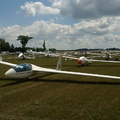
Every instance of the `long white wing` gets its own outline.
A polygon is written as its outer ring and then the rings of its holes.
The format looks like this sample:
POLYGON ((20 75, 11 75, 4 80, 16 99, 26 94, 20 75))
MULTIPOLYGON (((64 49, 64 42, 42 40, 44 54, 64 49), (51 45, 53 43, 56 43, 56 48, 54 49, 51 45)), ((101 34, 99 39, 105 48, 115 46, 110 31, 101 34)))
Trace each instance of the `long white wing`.
POLYGON ((3 64, 11 66, 16 66, 16 64, 6 62, 2 61, 2 56, 0 56, 0 63, 3 64))
POLYGON ((79 58, 72 57, 66 56, 61 56, 65 58, 78 60, 79 58))
POLYGON ((17 64, 10 63, 6 62, 0 61, 1 64, 3 64, 11 66, 16 66, 17 64))
POLYGON ((67 71, 63 71, 52 69, 39 67, 32 64, 33 70, 35 72, 43 72, 52 73, 65 74, 78 75, 88 76, 97 77, 107 78, 120 79, 120 77, 116 76, 104 75, 94 74, 88 73, 74 72, 67 71))

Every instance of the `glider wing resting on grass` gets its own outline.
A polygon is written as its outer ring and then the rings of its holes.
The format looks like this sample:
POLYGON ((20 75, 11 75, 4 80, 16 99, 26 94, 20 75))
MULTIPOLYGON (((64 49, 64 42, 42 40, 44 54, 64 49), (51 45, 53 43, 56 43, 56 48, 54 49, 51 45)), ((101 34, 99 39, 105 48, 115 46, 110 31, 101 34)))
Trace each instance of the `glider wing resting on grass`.
POLYGON ((6 65, 11 66, 13 67, 9 69, 5 74, 6 76, 14 78, 25 78, 30 79, 36 75, 36 74, 47 73, 62 74, 78 75, 81 76, 79 75, 87 76, 96 77, 109 78, 116 79, 120 79, 120 77, 116 76, 104 75, 97 74, 87 73, 77 72, 65 71, 61 71, 62 61, 62 57, 60 54, 58 61, 56 68, 57 69, 52 69, 48 68, 40 67, 33 64, 27 63, 23 63, 18 65, 16 64, 10 63, 3 61, 2 60, 2 56, 0 59, 0 63, 6 65))

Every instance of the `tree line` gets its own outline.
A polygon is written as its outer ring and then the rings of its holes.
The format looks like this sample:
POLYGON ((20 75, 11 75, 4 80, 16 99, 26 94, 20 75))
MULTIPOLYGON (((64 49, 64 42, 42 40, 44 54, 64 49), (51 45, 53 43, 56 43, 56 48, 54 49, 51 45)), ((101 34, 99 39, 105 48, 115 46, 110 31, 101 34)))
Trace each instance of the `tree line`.
POLYGON ((5 42, 7 41, 3 38, 0 38, 0 51, 11 51, 15 49, 13 44, 9 45, 11 44, 9 42, 5 42))
MULTIPOLYGON (((16 52, 21 51, 22 52, 26 52, 27 49, 32 49, 33 51, 37 51, 37 52, 41 51, 45 51, 46 49, 45 41, 44 39, 42 47, 44 48, 39 47, 41 48, 37 47, 26 47, 26 45, 27 45, 29 40, 33 39, 33 37, 31 37, 23 35, 19 35, 17 39, 17 41, 20 41, 21 45, 21 47, 16 47, 12 44, 11 44, 4 39, 5 38, 0 38, 0 52, 3 51, 16 52)), ((52 50, 56 51, 56 49, 54 48, 48 49, 51 51, 54 51, 52 50)))

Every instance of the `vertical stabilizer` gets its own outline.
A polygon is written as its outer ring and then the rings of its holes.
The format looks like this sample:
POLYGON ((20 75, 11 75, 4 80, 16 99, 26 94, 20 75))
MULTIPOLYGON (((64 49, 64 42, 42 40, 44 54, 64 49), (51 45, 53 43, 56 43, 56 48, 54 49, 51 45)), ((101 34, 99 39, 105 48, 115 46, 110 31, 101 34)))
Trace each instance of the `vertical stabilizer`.
POLYGON ((35 59, 35 54, 36 53, 32 52, 32 59, 35 59))
POLYGON ((2 56, 0 56, 0 61, 2 61, 2 56))
POLYGON ((62 64, 62 55, 60 55, 58 61, 56 68, 56 70, 61 70, 62 64))

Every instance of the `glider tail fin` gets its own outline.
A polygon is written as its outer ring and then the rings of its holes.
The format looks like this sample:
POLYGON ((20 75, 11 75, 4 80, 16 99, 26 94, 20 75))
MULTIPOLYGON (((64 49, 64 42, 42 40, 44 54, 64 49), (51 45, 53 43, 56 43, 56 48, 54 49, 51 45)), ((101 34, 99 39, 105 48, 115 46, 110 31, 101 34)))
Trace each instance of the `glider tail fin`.
POLYGON ((0 56, 0 61, 2 61, 2 56, 0 56))
POLYGON ((56 70, 61 70, 62 64, 62 55, 60 55, 58 61, 56 68, 56 70))

